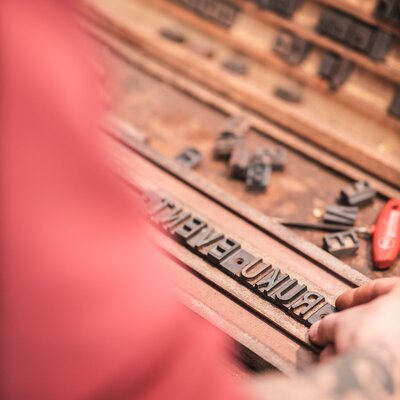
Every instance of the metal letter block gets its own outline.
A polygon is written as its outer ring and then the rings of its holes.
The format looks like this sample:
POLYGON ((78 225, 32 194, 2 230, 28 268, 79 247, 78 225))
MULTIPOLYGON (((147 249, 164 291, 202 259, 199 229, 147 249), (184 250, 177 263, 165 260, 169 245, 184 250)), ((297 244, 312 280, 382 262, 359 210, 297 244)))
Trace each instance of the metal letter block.
POLYGON ((269 183, 271 172, 271 165, 264 163, 255 161, 251 163, 248 168, 246 178, 246 186, 247 190, 257 192, 265 192, 266 189, 269 183))
POLYGON ((186 246, 194 252, 202 256, 205 256, 210 246, 224 238, 223 234, 218 232, 213 228, 209 227, 205 227, 200 231, 193 237, 185 242, 186 246))
POLYGON ((295 302, 290 305, 289 310, 290 315, 291 315, 302 322, 305 322, 306 318, 307 314, 320 303, 324 301, 325 297, 317 292, 311 291, 306 291, 301 298, 296 300, 295 302))
MULTIPOLYGON (((394 43, 394 38, 391 34, 377 30, 374 34, 371 43, 368 53, 369 57, 375 61, 383 61, 386 55, 394 43)), ((400 7, 399 10, 400 13, 400 7)))
POLYGON ((276 290, 282 283, 286 282, 289 278, 289 274, 282 274, 279 268, 273 270, 266 276, 261 279, 255 283, 255 287, 260 294, 264 297, 270 297, 274 290, 276 290))
POLYGON ((245 180, 247 172, 248 167, 251 159, 251 152, 245 143, 238 145, 236 145, 233 150, 229 161, 230 177, 238 179, 245 180))
POLYGON ((344 15, 338 12, 328 9, 327 9, 322 12, 317 29, 318 32, 339 41, 345 41, 353 22, 351 18, 344 15))
POLYGON ((376 194, 374 189, 370 185, 367 181, 357 181, 350 186, 342 190, 341 189, 339 201, 343 204, 352 206, 356 206, 366 204, 372 202, 376 194))
POLYGON ((356 233, 353 229, 348 231, 341 232, 325 235, 323 238, 323 248, 330 253, 337 257, 348 256, 352 255, 356 253, 359 247, 359 241, 356 233))
POLYGON ((374 29, 367 25, 362 23, 354 22, 351 27, 345 40, 348 45, 361 52, 365 52, 368 50, 374 34, 374 29))
POLYGON ((264 276, 272 270, 272 264, 267 264, 263 262, 257 262, 243 268, 240 275, 240 281, 246 285, 251 287, 264 276))
POLYGON ((306 285, 299 285, 297 279, 291 279, 282 286, 270 297, 271 301, 275 302, 275 303, 284 308, 288 308, 292 302, 296 301, 307 289, 306 285))
POLYGON ((240 75, 246 75, 248 71, 248 67, 245 61, 241 59, 237 58, 232 58, 225 60, 222 65, 224 68, 235 74, 240 75))
POLYGON ((320 320, 326 316, 330 314, 334 313, 337 311, 335 307, 328 303, 327 303, 319 309, 308 318, 306 322, 308 326, 309 326, 320 320))
POLYGON ((178 163, 185 168, 191 169, 196 167, 200 164, 202 160, 202 156, 200 152, 197 149, 193 148, 187 148, 175 158, 178 163))
POLYGON ((173 232, 178 241, 182 242, 181 243, 185 242, 190 239, 198 233, 204 228, 208 225, 206 222, 199 218, 194 216, 187 221, 173 232))
POLYGON ((229 255, 230 255, 241 247, 239 243, 234 240, 230 238, 225 238, 217 243, 209 249, 205 257, 214 264, 218 266, 223 260, 227 259, 229 255))
POLYGON ((237 279, 242 271, 245 267, 253 265, 260 262, 262 260, 256 257, 250 253, 242 249, 233 254, 227 259, 221 262, 219 266, 221 270, 225 272, 229 275, 237 279))
POLYGON ((170 40, 177 43, 184 43, 186 40, 185 36, 181 33, 172 29, 168 28, 165 28, 160 31, 160 33, 161 35, 169 40, 170 40))
POLYGON ((323 220, 325 223, 329 223, 345 225, 354 226, 357 217, 358 207, 345 206, 333 205, 328 206, 324 215, 323 220))
POLYGON ((276 88, 276 89, 274 93, 276 97, 278 97, 283 100, 292 103, 298 103, 301 101, 301 97, 299 93, 292 91, 289 89, 281 87, 276 88))

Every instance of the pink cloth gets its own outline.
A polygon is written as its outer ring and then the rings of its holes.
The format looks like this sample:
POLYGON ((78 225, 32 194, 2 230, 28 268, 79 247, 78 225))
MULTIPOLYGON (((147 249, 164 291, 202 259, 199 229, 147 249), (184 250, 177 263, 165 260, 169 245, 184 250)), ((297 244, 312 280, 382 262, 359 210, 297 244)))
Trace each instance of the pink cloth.
POLYGON ((237 399, 238 392, 213 360, 226 350, 225 338, 202 319, 194 316, 175 301, 157 257, 145 239, 131 199, 120 182, 108 172, 106 158, 96 126, 102 111, 97 99, 98 87, 90 62, 88 45, 72 22, 73 14, 68 2, 45 0, 1 0, 1 64, 0 109, 2 202, 1 211, 2 325, 1 356, 3 365, 0 397, 5 400, 124 399, 237 399))

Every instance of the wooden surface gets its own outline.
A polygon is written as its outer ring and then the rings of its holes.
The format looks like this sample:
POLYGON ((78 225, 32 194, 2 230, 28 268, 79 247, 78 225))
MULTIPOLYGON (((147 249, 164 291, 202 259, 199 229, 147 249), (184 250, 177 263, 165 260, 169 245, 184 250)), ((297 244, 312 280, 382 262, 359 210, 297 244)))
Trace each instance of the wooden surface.
MULTIPOLYGON (((322 95, 307 87, 300 85, 275 69, 267 68, 249 59, 250 73, 245 77, 233 76, 222 69, 220 64, 229 54, 229 49, 214 41, 214 47, 217 52, 216 57, 211 61, 195 54, 184 46, 160 38, 159 31, 162 27, 171 26, 178 28, 184 28, 184 32, 191 32, 189 27, 185 27, 164 14, 138 3, 118 0, 111 3, 106 1, 96 3, 96 19, 101 18, 101 23, 132 45, 137 46, 153 57, 190 77, 227 96, 236 102, 252 109, 322 146, 393 183, 400 185, 400 137, 397 131, 363 116, 340 104, 330 95, 322 95), (304 101, 299 105, 288 104, 275 97, 272 93, 278 84, 300 90, 304 101)), ((204 40, 203 36, 197 32, 192 35, 193 39, 204 40)), ((366 88, 357 88, 361 96, 366 93, 366 88)))
MULTIPOLYGON (((226 119, 226 115, 222 114, 166 84, 141 72, 114 57, 113 68, 119 93, 116 105, 117 110, 124 120, 129 121, 147 133, 150 147, 170 159, 174 159, 177 154, 187 147, 194 146, 202 152, 204 160, 196 172, 213 182, 245 203, 269 216, 314 222, 318 220, 312 215, 315 209, 321 210, 335 202, 341 188, 349 184, 350 180, 337 175, 329 169, 291 149, 288 152, 288 164, 284 172, 273 173, 271 184, 266 194, 256 195, 246 191, 242 182, 229 179, 227 167, 223 162, 212 160, 212 150, 218 129, 226 119)), ((366 275, 372 277, 399 275, 400 260, 389 272, 379 272, 372 269, 371 248, 369 240, 361 239, 361 245, 357 256, 344 259, 347 263, 366 275)), ((384 202, 384 196, 375 200, 372 206, 365 207, 360 211, 357 226, 367 226, 374 222, 384 202)), ((253 130, 248 134, 248 143, 254 148, 260 145, 277 146, 277 142, 253 130)), ((299 230, 297 233, 321 247, 323 233, 299 230)))
MULTIPOLYGON (((107 130, 109 147, 120 173, 128 183, 155 190, 176 200, 186 208, 241 243, 243 247, 278 266, 311 289, 321 292, 331 304, 343 290, 368 282, 369 278, 399 275, 400 259, 389 271, 379 272, 372 268, 370 240, 362 238, 358 255, 339 260, 321 249, 323 232, 290 230, 272 219, 284 218, 314 222, 326 206, 335 202, 341 189, 355 180, 368 180, 379 193, 373 204, 362 208, 357 219, 357 226, 368 226, 373 223, 388 197, 398 197, 400 184, 400 138, 397 121, 387 119, 384 112, 390 99, 394 81, 378 71, 390 64, 382 65, 379 70, 367 68, 360 62, 355 74, 337 94, 330 93, 322 81, 313 75, 320 50, 326 44, 318 42, 310 61, 295 69, 286 67, 267 51, 264 58, 259 32, 270 32, 264 37, 271 41, 276 31, 273 24, 265 28, 263 19, 249 7, 240 17, 237 23, 228 33, 192 16, 185 22, 185 13, 178 12, 170 2, 127 0, 92 0, 89 12, 92 23, 85 25, 98 41, 108 49, 108 69, 110 73, 113 113, 121 123, 107 130), (230 115, 244 115, 252 128, 245 139, 252 148, 286 146, 289 160, 284 171, 274 172, 267 194, 252 194, 246 191, 243 183, 229 178, 226 163, 212 159, 212 149, 220 128, 230 115), (159 30, 167 27, 182 31, 192 44, 212 46, 216 56, 210 59, 197 54, 187 45, 174 43, 160 36, 159 30), (221 67, 221 63, 233 54, 234 50, 242 50, 251 72, 245 77, 232 75, 221 67), (204 158, 196 171, 188 171, 174 162, 175 156, 187 147, 196 147, 204 158), (296 105, 286 103, 274 97, 273 92, 278 85, 297 90, 303 97, 303 103, 296 105), (360 105, 351 107, 351 99, 364 98, 365 111, 360 105)), ((229 334, 242 349, 241 354, 256 369, 277 369, 289 375, 314 363, 318 350, 309 343, 306 327, 164 234, 152 228, 152 238, 165 255, 165 266, 178 289, 180 300, 190 308, 229 334)), ((234 379, 245 379, 244 371, 232 369, 234 379)), ((317 8, 328 1, 309 1, 317 8)), ((339 5, 348 4, 357 0, 342 0, 339 5)))

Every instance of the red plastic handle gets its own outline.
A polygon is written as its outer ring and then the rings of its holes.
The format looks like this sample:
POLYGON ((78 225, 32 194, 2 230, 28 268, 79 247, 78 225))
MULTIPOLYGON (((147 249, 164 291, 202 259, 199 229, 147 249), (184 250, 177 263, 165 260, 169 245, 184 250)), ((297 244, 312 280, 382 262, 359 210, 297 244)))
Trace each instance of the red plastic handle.
POLYGON ((382 270, 390 267, 390 266, 396 259, 400 250, 400 200, 396 199, 391 199, 385 205, 377 219, 373 236, 373 258, 375 267, 382 270))

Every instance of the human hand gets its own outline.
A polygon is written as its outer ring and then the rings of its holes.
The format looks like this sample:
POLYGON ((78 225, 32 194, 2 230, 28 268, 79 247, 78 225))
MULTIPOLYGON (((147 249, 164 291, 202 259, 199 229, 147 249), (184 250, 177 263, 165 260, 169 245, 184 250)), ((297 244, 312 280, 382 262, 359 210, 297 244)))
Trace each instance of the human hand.
POLYGON ((400 278, 387 278, 374 281, 367 285, 346 292, 337 298, 336 305, 340 312, 329 315, 310 327, 309 336, 311 342, 324 348, 321 354, 321 360, 325 360, 334 355, 340 355, 357 349, 363 346, 378 343, 383 344, 393 355, 400 365, 400 278))

